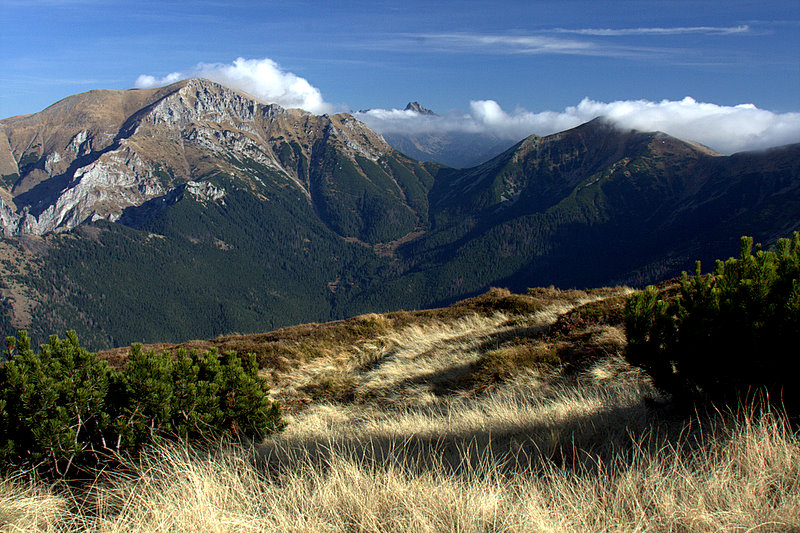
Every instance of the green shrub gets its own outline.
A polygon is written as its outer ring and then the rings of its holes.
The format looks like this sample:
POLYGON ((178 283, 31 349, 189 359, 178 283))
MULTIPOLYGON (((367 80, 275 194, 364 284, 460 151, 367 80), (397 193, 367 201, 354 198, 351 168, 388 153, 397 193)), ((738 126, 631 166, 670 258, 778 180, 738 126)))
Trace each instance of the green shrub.
POLYGON ((143 352, 140 345, 133 345, 131 356, 116 390, 119 409, 114 425, 123 449, 134 449, 165 436, 193 439, 224 433, 237 437, 258 437, 282 427, 279 405, 269 400, 267 384, 257 376, 258 368, 254 354, 247 354, 245 365, 235 352, 230 352, 221 357, 215 349, 202 353, 179 350, 176 357, 168 353, 143 352))
POLYGON ((676 298, 666 299, 652 286, 633 295, 625 306, 625 324, 629 343, 626 352, 629 361, 647 370, 657 385, 680 399, 709 399, 720 402, 731 402, 757 390, 765 389, 774 403, 781 403, 794 414, 800 414, 800 398, 796 384, 800 362, 798 343, 800 336, 800 238, 796 231, 792 239, 780 239, 774 251, 762 251, 758 245, 753 255, 753 238, 743 237, 739 257, 717 262, 714 275, 701 275, 699 262, 694 276, 682 275, 680 294, 676 298))
POLYGON ((2 446, 5 462, 26 463, 34 466, 43 465, 57 474, 63 474, 70 470, 74 462, 104 447, 103 439, 111 421, 107 406, 109 386, 112 371, 93 354, 80 347, 74 332, 68 333, 67 338, 62 340, 52 335, 47 345, 42 346, 38 355, 31 348, 26 332, 20 332, 15 343, 13 338, 7 339, 10 353, 16 345, 17 355, 0 369, 0 422, 3 438, 2 446))
POLYGON ((279 404, 268 399, 268 388, 264 380, 258 377, 255 355, 249 353, 244 359, 233 352, 220 356, 215 349, 204 353, 179 351, 175 357, 168 353, 143 352, 140 345, 133 346, 131 357, 123 370, 117 371, 80 346, 74 332, 69 332, 65 340, 51 335, 49 344, 42 346, 38 354, 31 349, 27 334, 21 331, 16 339, 7 338, 9 360, 0 367, 0 457, 6 465, 27 465, 44 474, 64 476, 108 462, 122 453, 135 453, 145 445, 163 439, 205 439, 228 435, 238 438, 257 438, 282 427, 279 404))

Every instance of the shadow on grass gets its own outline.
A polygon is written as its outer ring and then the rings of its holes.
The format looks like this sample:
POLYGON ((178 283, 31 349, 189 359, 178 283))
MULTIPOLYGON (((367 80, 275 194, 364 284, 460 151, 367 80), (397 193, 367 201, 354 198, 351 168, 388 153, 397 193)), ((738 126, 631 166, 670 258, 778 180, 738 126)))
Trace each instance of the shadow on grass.
POLYGON ((645 449, 654 451, 687 437, 686 420, 660 415, 658 408, 637 405, 629 406, 602 407, 594 412, 569 416, 557 421, 531 421, 492 428, 389 435, 373 435, 362 437, 331 437, 288 439, 279 437, 256 448, 258 459, 272 473, 288 472, 300 465, 312 465, 316 470, 329 468, 342 458, 372 469, 399 467, 414 472, 434 471, 457 475, 472 473, 488 469, 506 475, 541 472, 554 466, 578 471, 621 460, 645 449))

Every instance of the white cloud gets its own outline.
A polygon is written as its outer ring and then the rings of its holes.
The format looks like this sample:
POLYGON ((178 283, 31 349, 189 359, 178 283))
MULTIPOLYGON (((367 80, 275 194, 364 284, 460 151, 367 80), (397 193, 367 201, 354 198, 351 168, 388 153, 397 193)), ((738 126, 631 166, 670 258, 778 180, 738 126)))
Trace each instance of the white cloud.
POLYGON ((141 89, 146 88, 150 88, 164 86, 186 78, 187 76, 180 72, 173 72, 160 79, 150 75, 139 75, 135 82, 134 86, 141 89))
POLYGON ((613 29, 605 28, 592 28, 574 29, 558 28, 551 31, 556 33, 562 33, 599 36, 654 35, 704 34, 711 35, 727 35, 741 33, 748 33, 751 28, 747 25, 741 25, 732 27, 712 27, 708 26, 688 27, 664 27, 630 28, 613 29))
POLYGON ((417 34, 409 35, 417 42, 422 42, 426 47, 453 52, 459 52, 479 50, 486 53, 516 53, 539 54, 589 54, 593 55, 597 53, 596 46, 591 42, 537 35, 527 36, 496 35, 478 34, 453 33, 451 34, 417 34))
POLYGON ((239 57, 232 64, 214 63, 202 63, 187 71, 174 72, 162 78, 157 78, 150 75, 140 75, 133 86, 140 88, 150 88, 166 85, 183 79, 201 77, 244 91, 265 102, 277 104, 285 108, 301 108, 316 114, 332 112, 334 109, 332 105, 324 101, 321 92, 305 79, 283 69, 271 59, 247 59, 239 57))
POLYGON ((749 104, 727 106, 698 102, 689 97, 679 101, 664 100, 659 102, 643 100, 625 100, 605 103, 585 98, 576 106, 571 106, 561 111, 547 111, 535 113, 520 108, 510 113, 504 110, 494 100, 479 100, 470 102, 470 111, 466 113, 452 113, 441 116, 421 115, 412 111, 375 109, 355 115, 378 133, 405 133, 412 134, 446 132, 460 132, 483 133, 514 141, 533 134, 543 136, 574 127, 602 115, 622 128, 646 131, 661 131, 676 137, 699 142, 725 154, 800 142, 800 113, 774 113, 749 104))
MULTIPOLYGON (((399 109, 375 109, 354 114, 377 132, 417 134, 448 132, 482 133, 511 141, 517 141, 532 134, 547 135, 571 128, 600 116, 605 116, 620 127, 648 131, 661 131, 677 137, 702 143, 722 153, 730 154, 739 151, 771 147, 800 141, 800 113, 776 113, 748 104, 728 106, 700 102, 688 97, 678 101, 621 100, 606 103, 585 98, 577 105, 558 111, 531 112, 521 108, 507 112, 494 100, 471 100, 468 113, 455 111, 442 115, 427 115, 399 109)), ((324 101, 321 92, 305 79, 285 71, 273 60, 237 58, 232 64, 202 63, 190 70, 171 73, 161 78, 143 74, 136 79, 135 87, 148 88, 166 85, 189 77, 203 77, 244 91, 268 103, 275 103, 286 108, 298 107, 317 114, 336 112, 334 106, 324 101)), ((707 28, 685 28, 699 31, 707 28)))
POLYGON ((531 34, 438 33, 419 33, 397 34, 370 44, 373 49, 422 53, 454 53, 504 55, 573 55, 599 57, 613 57, 637 60, 648 60, 681 57, 687 53, 685 48, 666 47, 617 42, 595 37, 622 36, 655 36, 689 34, 724 35, 750 32, 749 26, 732 27, 676 27, 672 28, 572 29, 561 28, 543 29, 531 34))

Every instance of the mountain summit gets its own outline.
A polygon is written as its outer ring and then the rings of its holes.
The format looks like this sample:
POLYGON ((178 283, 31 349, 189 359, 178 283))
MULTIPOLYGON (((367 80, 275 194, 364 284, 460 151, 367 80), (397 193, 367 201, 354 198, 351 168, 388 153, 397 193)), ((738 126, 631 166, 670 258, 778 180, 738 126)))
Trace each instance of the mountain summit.
POLYGON ((424 115, 437 115, 434 112, 421 106, 418 102, 414 101, 415 102, 409 102, 404 109, 406 111, 412 111, 424 115))
POLYGON ((301 193, 335 232, 370 242, 396 238, 425 222, 424 194, 430 177, 414 162, 397 154, 383 139, 348 114, 314 116, 304 111, 260 103, 243 93, 203 79, 191 79, 158 89, 119 91, 93 91, 67 98, 39 113, 0 120, 0 160, 5 162, 0 188, 0 221, 4 235, 24 233, 42 234, 72 229, 85 222, 101 220, 118 221, 128 209, 163 203, 181 193, 196 194, 215 186, 215 202, 223 198, 225 186, 247 187, 255 191, 265 188, 265 179, 301 193), (228 184, 198 185, 221 174, 234 180, 228 184), (380 218, 392 219, 391 230, 380 218), (368 189, 369 205, 361 203, 368 189), (396 173, 388 159, 398 165, 396 173))

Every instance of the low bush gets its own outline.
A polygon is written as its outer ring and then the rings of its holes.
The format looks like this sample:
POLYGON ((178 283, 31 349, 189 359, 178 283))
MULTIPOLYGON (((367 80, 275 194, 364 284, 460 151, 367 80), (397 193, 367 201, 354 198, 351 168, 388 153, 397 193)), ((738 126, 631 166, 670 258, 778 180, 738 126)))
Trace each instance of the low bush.
POLYGON ((630 362, 647 370, 657 386, 671 393, 679 400, 707 399, 723 403, 735 402, 757 391, 766 391, 772 403, 780 403, 793 415, 800 415, 800 396, 796 384, 800 368, 800 355, 797 344, 800 337, 800 238, 796 231, 792 239, 779 239, 774 251, 763 251, 759 245, 753 254, 753 238, 742 237, 739 257, 717 262, 714 274, 702 275, 699 262, 694 276, 682 275, 680 294, 672 298, 666 297, 652 286, 633 295, 625 306, 625 324, 629 343, 626 353, 630 362))
POLYGON ((24 466, 46 475, 68 476, 117 459, 122 454, 136 453, 145 445, 165 439, 208 439, 226 435, 236 438, 256 438, 282 427, 280 406, 269 399, 267 384, 258 376, 255 356, 251 354, 244 359, 232 352, 221 357, 215 349, 204 353, 179 351, 176 355, 141 350, 141 346, 133 345, 131 356, 123 369, 117 371, 80 346, 74 332, 69 332, 64 340, 53 335, 38 353, 31 349, 27 333, 19 332, 17 337, 7 338, 7 359, 0 368, 0 460, 6 465, 24 466))

